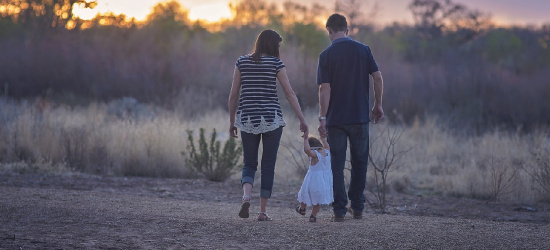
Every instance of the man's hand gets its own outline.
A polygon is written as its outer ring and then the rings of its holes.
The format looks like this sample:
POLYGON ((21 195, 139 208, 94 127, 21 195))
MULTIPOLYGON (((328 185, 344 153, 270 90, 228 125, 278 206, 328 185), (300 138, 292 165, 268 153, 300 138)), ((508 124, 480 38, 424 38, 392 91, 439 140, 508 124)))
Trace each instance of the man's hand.
POLYGON ((320 120, 319 123, 318 131, 321 137, 327 137, 326 123, 326 119, 322 119, 324 120, 320 120))
POLYGON ((377 124, 384 116, 384 112, 381 106, 377 105, 375 105, 372 110, 372 119, 374 120, 374 124, 377 124))

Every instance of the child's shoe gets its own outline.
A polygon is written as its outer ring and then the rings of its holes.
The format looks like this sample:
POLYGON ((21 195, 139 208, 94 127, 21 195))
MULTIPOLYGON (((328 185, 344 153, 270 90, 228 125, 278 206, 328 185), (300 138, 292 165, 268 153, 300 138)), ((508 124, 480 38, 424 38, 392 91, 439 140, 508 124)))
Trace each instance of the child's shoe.
POLYGON ((302 210, 300 206, 297 206, 295 210, 296 210, 296 212, 304 216, 306 213, 306 208, 305 208, 302 210))

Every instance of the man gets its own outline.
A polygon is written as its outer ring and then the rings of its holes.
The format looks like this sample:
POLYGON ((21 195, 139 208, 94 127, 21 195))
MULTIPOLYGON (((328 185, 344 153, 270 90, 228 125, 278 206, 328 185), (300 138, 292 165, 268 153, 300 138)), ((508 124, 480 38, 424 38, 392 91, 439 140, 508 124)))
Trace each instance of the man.
POLYGON ((327 19, 326 28, 332 44, 319 55, 317 83, 319 87, 319 134, 327 136, 330 147, 334 196, 332 221, 341 222, 348 211, 352 214, 354 219, 361 219, 365 201, 364 191, 365 187, 369 148, 369 128, 368 124, 372 118, 375 124, 383 118, 384 114, 382 106, 383 84, 383 79, 369 47, 348 37, 348 30, 346 18, 339 14, 333 14, 327 19), (344 174, 348 139, 350 144, 351 166, 351 178, 348 192, 346 193, 344 174), (369 118, 369 79, 371 75, 373 79, 374 101, 371 118, 369 118), (351 203, 347 209, 348 197, 351 203))

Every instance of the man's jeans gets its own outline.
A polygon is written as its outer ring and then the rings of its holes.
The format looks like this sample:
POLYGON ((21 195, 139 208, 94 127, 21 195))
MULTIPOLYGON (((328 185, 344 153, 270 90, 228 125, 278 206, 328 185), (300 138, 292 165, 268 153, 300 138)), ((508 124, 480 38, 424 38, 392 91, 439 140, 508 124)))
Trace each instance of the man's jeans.
POLYGON ((255 134, 243 132, 241 130, 244 164, 242 174, 241 184, 250 183, 253 187, 254 183, 254 179, 258 164, 258 154, 260 141, 262 141, 262 145, 263 151, 261 161, 261 184, 260 197, 270 199, 272 190, 274 177, 274 170, 280 141, 282 134, 283 127, 279 127, 278 129, 268 132, 260 134, 255 134))
POLYGON ((334 198, 333 207, 334 215, 340 217, 344 217, 347 211, 348 197, 351 201, 351 207, 354 211, 361 212, 364 210, 365 197, 363 192, 366 184, 366 177, 368 161, 369 145, 369 123, 356 124, 333 126, 328 127, 328 142, 330 146, 331 158, 331 164, 333 176, 333 184, 334 198), (348 191, 346 196, 346 190, 344 174, 346 159, 347 143, 349 139, 350 145, 351 167, 351 177, 348 191))

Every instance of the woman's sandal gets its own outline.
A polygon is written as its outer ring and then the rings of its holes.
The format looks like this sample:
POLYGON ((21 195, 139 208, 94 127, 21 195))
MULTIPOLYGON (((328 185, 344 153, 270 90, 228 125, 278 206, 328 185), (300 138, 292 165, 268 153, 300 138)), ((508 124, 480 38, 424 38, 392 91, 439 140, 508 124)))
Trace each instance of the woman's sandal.
POLYGON ((258 221, 270 221, 274 220, 272 218, 268 216, 266 212, 259 212, 258 221), (263 218, 262 216, 263 214, 263 218))
POLYGON ((316 222, 316 216, 310 215, 309 220, 309 222, 316 222))
POLYGON ((248 196, 244 196, 242 199, 242 203, 241 208, 239 213, 239 217, 242 218, 249 218, 249 213, 250 201, 250 197, 248 196))
POLYGON ((305 208, 302 210, 300 206, 297 206, 295 210, 296 212, 304 216, 305 214, 306 216, 306 208, 305 208))

